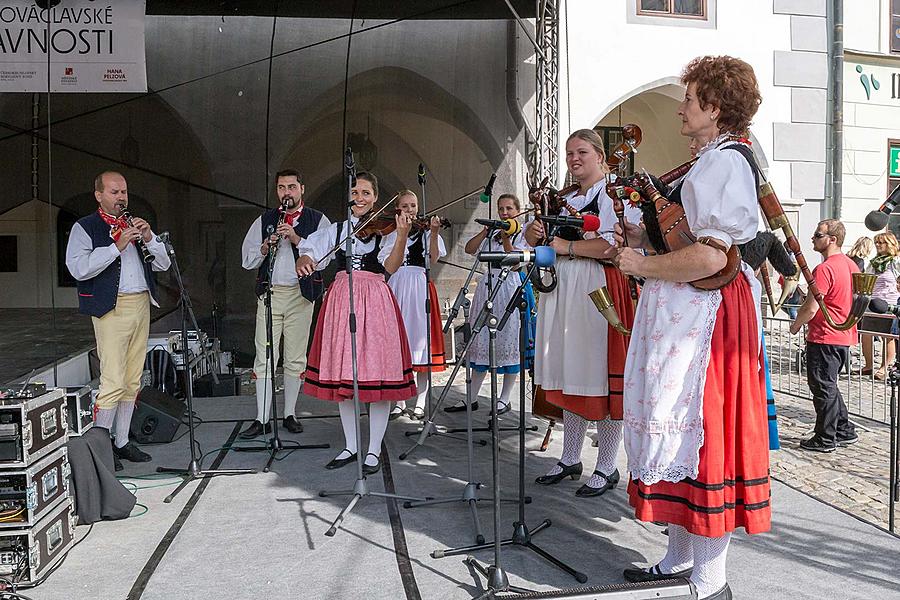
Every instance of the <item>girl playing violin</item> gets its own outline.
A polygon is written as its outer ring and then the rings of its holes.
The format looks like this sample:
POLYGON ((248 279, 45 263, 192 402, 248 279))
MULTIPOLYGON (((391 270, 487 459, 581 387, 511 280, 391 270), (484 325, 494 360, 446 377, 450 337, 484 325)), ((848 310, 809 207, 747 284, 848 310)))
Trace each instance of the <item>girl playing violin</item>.
POLYGON ((419 394, 413 407, 409 407, 404 411, 399 405, 395 405, 389 418, 394 419, 405 413, 412 418, 422 420, 425 416, 425 402, 429 386, 428 370, 441 371, 445 369, 444 344, 439 304, 436 290, 432 280, 425 286, 425 248, 427 244, 430 261, 433 266, 447 252, 439 233, 442 224, 438 217, 431 217, 426 228, 417 225, 418 200, 416 194, 409 190, 400 191, 395 200, 395 208, 400 212, 395 216, 396 230, 384 238, 378 258, 390 275, 388 283, 399 305, 405 327, 419 394), (426 292, 430 304, 429 321, 424 311, 426 292), (431 348, 426 347, 426 332, 429 327, 431 348))
MULTIPOLYGON (((622 377, 627 349, 627 339, 611 327, 586 299, 589 292, 603 285, 608 287, 622 321, 629 328, 634 311, 627 284, 621 272, 597 261, 614 252, 613 225, 617 220, 611 199, 604 188, 609 171, 602 141, 594 130, 582 129, 570 134, 566 144, 566 160, 569 171, 580 187, 564 198, 575 210, 600 216, 601 231, 583 236, 572 227, 563 227, 556 232, 551 245, 559 256, 556 266, 558 284, 553 291, 541 294, 538 305, 535 363, 535 384, 542 387, 547 401, 563 409, 564 435, 562 456, 556 466, 535 481, 542 485, 555 485, 567 477, 577 480, 582 474, 581 451, 590 421, 596 421, 598 448, 596 466, 586 484, 576 491, 576 496, 599 496, 617 485, 620 477, 615 461, 622 441, 622 377)), ((529 244, 537 245, 546 237, 543 222, 535 221, 526 229, 525 236, 529 244)), ((633 223, 640 222, 640 210, 626 205, 626 218, 633 223)))
MULTIPOLYGON (((369 442, 363 470, 366 475, 376 473, 380 468, 380 448, 387 427, 391 403, 415 398, 416 388, 412 373, 411 357, 402 315, 395 299, 384 279, 384 268, 378 260, 383 238, 376 233, 363 240, 352 236, 352 257, 345 255, 345 239, 371 210, 378 198, 378 180, 372 173, 360 172, 351 193, 353 203, 351 220, 336 223, 309 236, 300 245, 296 269, 299 276, 304 277, 325 266, 334 258, 345 265, 348 259, 353 269, 354 310, 357 324, 356 336, 359 400, 368 404, 369 442)), ((345 439, 345 448, 326 465, 326 469, 336 469, 355 461, 358 452, 355 414, 353 402, 351 342, 348 324, 350 309, 347 271, 341 270, 328 290, 318 319, 308 359, 303 392, 319 399, 337 402, 345 439)))
MULTIPOLYGON (((504 414, 510 410, 510 400, 520 368, 519 340, 520 324, 518 318, 510 318, 503 329, 498 331, 495 346, 497 373, 503 375, 503 383, 498 405, 498 414, 504 414)), ((510 275, 501 284, 499 280, 500 269, 494 268, 481 279, 475 291, 469 318, 470 324, 474 322, 489 296, 488 283, 490 278, 491 289, 497 285, 503 286, 494 299, 494 314, 498 319, 502 317, 502 312, 516 291, 521 280, 518 275, 510 275)), ((509 252, 528 248, 520 232, 511 236, 502 231, 494 232, 486 227, 465 244, 465 252, 473 256, 482 251, 498 251, 509 252)), ((489 330, 484 326, 472 343, 468 355, 468 359, 472 368, 472 388, 475 399, 488 372, 489 360, 488 354, 489 330)), ((514 194, 503 194, 497 198, 497 211, 500 219, 515 219, 521 211, 519 199, 514 194)), ((465 411, 465 403, 460 403, 445 409, 446 413, 465 411)), ((477 399, 472 402, 472 410, 478 410, 477 399)))

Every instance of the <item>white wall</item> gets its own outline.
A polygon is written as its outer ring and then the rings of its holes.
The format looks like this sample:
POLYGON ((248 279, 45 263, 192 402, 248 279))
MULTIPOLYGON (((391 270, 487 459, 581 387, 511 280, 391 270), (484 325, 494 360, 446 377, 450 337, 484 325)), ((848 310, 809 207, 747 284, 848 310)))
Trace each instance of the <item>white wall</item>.
POLYGON ((52 226, 55 237, 55 226, 58 209, 54 208, 52 220, 48 218, 48 207, 46 203, 30 201, 12 210, 0 215, 0 235, 16 235, 18 239, 18 273, 0 273, 0 307, 7 308, 37 307, 42 308, 51 307, 54 301, 57 307, 78 307, 76 288, 61 288, 56 285, 56 252, 55 247, 51 252, 49 236, 52 226), (51 299, 51 290, 55 298, 51 299))

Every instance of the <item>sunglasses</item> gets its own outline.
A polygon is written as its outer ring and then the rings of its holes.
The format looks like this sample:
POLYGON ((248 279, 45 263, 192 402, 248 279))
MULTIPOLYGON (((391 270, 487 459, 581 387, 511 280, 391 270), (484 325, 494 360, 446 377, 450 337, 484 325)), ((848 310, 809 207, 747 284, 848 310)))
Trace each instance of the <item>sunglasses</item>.
POLYGON ((818 232, 815 232, 812 237, 816 239, 819 239, 825 237, 830 237, 830 234, 818 232))

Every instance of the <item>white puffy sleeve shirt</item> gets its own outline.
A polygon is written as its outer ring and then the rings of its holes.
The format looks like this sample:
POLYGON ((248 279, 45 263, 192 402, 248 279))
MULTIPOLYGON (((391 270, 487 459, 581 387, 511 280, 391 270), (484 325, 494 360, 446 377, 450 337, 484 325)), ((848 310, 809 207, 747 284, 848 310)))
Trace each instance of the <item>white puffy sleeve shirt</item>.
POLYGON ((752 169, 743 155, 735 150, 727 150, 727 144, 703 153, 700 158, 684 179, 681 195, 682 201, 691 231, 697 238, 714 237, 729 246, 748 242, 756 236, 759 224, 759 214, 755 180, 752 169))
MULTIPOLYGON (((378 257, 379 262, 384 264, 391 253, 396 242, 397 237, 396 230, 384 237, 378 257)), ((443 258, 447 253, 444 241, 438 233, 438 258, 443 258)), ((410 234, 407 238, 406 249, 404 252, 404 263, 408 253, 408 248, 415 242, 410 234)), ((426 230, 424 234, 423 244, 430 244, 431 230, 426 230)))

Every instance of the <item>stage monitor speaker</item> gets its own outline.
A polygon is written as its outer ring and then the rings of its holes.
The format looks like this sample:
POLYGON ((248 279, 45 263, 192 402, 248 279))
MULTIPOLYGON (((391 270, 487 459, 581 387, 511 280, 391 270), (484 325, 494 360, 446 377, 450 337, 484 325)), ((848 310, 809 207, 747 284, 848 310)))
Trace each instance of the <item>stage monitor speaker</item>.
POLYGON ((139 443, 167 443, 173 440, 184 415, 186 408, 183 402, 153 387, 146 386, 140 391, 132 419, 130 430, 132 437, 139 443))
POLYGON ((692 583, 684 579, 671 579, 651 582, 614 584, 610 585, 573 588, 564 588, 559 590, 519 593, 501 596, 505 600, 547 600, 551 599, 572 600, 696 600, 697 596, 696 591, 692 583))
POLYGON ((193 391, 194 397, 215 397, 236 396, 240 395, 240 374, 221 373, 216 375, 219 380, 218 386, 214 381, 211 374, 207 374, 195 379, 193 383, 193 391))

